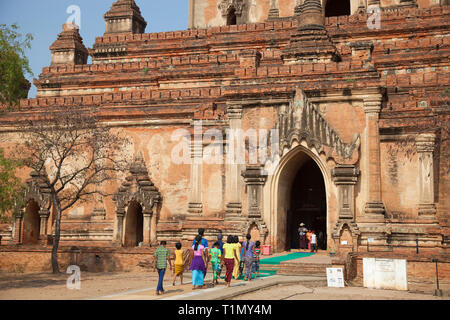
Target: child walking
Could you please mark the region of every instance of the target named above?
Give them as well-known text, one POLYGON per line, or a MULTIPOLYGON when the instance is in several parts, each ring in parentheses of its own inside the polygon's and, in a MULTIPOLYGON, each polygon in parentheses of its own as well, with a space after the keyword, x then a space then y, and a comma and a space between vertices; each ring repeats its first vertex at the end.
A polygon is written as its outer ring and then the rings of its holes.
POLYGON ((244 248, 243 248, 241 243, 239 243, 240 245, 240 258, 241 256, 239 267, 239 272, 238 277, 240 280, 243 276, 244 266, 244 248))
POLYGON ((219 271, 220 269, 222 252, 220 249, 220 244, 218 241, 214 243, 213 247, 210 251, 209 254, 211 258, 210 261, 212 266, 213 274, 213 284, 218 284, 218 278, 220 273, 219 271))
POLYGON ((256 241, 255 244, 254 253, 253 268, 252 273, 255 273, 255 277, 259 277, 259 269, 261 249, 260 248, 260 241, 256 241))
POLYGON ((233 236, 234 241, 233 242, 237 255, 235 258, 234 266, 233 271, 233 275, 234 279, 238 279, 239 277, 239 273, 241 258, 241 245, 239 241, 239 237, 237 236, 233 236))
POLYGON ((204 288, 204 279, 206 272, 207 257, 207 253, 205 247, 201 244, 202 236, 198 234, 195 240, 195 244, 191 248, 191 265, 189 269, 192 271, 192 281, 193 289, 204 288))
POLYGON ((246 241, 244 241, 242 245, 243 251, 243 258, 245 270, 245 275, 244 280, 250 281, 252 278, 252 273, 254 257, 254 248, 255 244, 251 239, 251 235, 247 233, 246 237, 246 241))
POLYGON ((160 247, 156 249, 154 254, 155 260, 155 267, 157 271, 159 278, 157 287, 156 292, 157 296, 164 293, 163 284, 164 277, 167 266, 167 261, 169 265, 171 270, 172 270, 172 266, 170 258, 170 250, 165 247, 167 243, 165 242, 167 241, 161 241, 160 246, 160 247))
POLYGON ((227 285, 229 288, 231 284, 231 280, 235 261, 238 260, 236 247, 234 242, 234 238, 232 235, 228 235, 227 239, 227 243, 224 244, 221 264, 226 266, 226 270, 225 281, 227 285))
POLYGON ((179 241, 175 245, 176 249, 174 253, 175 258, 174 263, 174 271, 173 286, 175 286, 177 276, 179 276, 180 277, 181 285, 183 285, 183 279, 184 265, 183 250, 181 249, 182 245, 179 241))

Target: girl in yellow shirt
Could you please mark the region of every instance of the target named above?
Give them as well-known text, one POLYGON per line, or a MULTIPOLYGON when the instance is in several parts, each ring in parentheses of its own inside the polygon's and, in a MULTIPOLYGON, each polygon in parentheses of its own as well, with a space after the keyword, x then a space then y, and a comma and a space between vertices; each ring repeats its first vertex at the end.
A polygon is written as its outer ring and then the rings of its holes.
POLYGON ((234 244, 237 255, 235 258, 233 271, 233 275, 234 279, 238 279, 239 275, 239 271, 241 256, 241 245, 239 242, 239 238, 238 236, 234 236, 234 244))
POLYGON ((237 256, 236 247, 234 242, 234 238, 232 235, 228 235, 227 239, 227 243, 223 244, 222 265, 225 264, 226 268, 225 281, 227 283, 227 287, 230 287, 231 280, 234 267, 235 260, 239 259, 238 258, 237 256))
POLYGON ((178 241, 175 245, 176 249, 174 254, 175 256, 174 266, 174 271, 173 286, 175 286, 177 276, 180 276, 181 284, 182 286, 183 284, 183 275, 184 267, 183 250, 181 250, 182 245, 178 241))

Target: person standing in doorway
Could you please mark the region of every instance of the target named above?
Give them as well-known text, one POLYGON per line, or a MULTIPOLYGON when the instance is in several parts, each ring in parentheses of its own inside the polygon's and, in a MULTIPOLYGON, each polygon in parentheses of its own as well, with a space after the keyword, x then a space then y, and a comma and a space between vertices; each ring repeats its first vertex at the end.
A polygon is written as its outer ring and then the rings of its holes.
POLYGON ((300 240, 300 249, 306 249, 306 228, 304 227, 304 223, 300 223, 299 229, 298 229, 300 240))
POLYGON ((252 276, 252 270, 254 259, 254 253, 255 255, 254 249, 255 243, 251 241, 251 235, 247 233, 246 237, 246 241, 243 242, 242 246, 244 253, 243 251, 244 266, 245 270, 244 275, 244 280, 249 281, 251 280, 252 276))
POLYGON ((317 237, 314 230, 312 230, 311 233, 311 252, 317 252, 317 237))
POLYGON ((204 279, 206 272, 206 264, 207 260, 205 247, 201 243, 201 239, 202 239, 201 235, 197 235, 195 239, 195 244, 191 248, 191 265, 189 269, 192 271, 192 279, 193 289, 202 288, 204 285, 204 279))
POLYGON ((154 254, 155 260, 155 267, 157 271, 159 278, 156 293, 158 295, 164 294, 163 283, 165 272, 167 268, 167 263, 169 263, 170 269, 171 270, 172 270, 172 266, 170 258, 171 255, 169 250, 165 247, 167 243, 165 242, 167 241, 161 241, 160 246, 160 247, 156 249, 154 254))
POLYGON ((308 230, 306 233, 307 247, 308 250, 311 250, 311 235, 312 235, 311 231, 308 230))
POLYGON ((225 282, 227 283, 227 287, 230 287, 231 283, 232 275, 234 268, 235 261, 238 260, 235 243, 234 242, 234 238, 232 235, 228 235, 227 239, 227 243, 224 244, 221 264, 226 266, 225 282))

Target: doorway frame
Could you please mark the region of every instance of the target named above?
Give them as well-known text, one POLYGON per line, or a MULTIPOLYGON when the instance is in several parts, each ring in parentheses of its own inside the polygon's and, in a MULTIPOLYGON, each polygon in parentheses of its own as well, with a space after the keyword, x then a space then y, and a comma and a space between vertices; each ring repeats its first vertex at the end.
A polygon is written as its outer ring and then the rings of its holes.
MULTIPOLYGON (((264 215, 269 223, 269 230, 268 241, 276 252, 285 250, 286 235, 281 233, 286 230, 287 216, 287 208, 290 204, 290 193, 287 197, 287 201, 285 206, 286 210, 283 212, 280 201, 282 201, 279 196, 280 188, 280 183, 290 183, 289 190, 291 190, 295 175, 288 181, 281 181, 283 171, 289 170, 288 165, 292 165, 292 161, 296 161, 300 154, 310 158, 315 162, 322 174, 325 186, 326 210, 326 225, 327 243, 330 243, 330 237, 332 229, 330 216, 332 209, 330 203, 331 193, 331 189, 333 185, 328 167, 315 148, 308 148, 304 140, 300 143, 293 141, 291 148, 285 149, 276 169, 273 175, 268 177, 268 181, 264 191, 265 199, 270 199, 269 205, 265 206, 264 215), (285 220, 284 223, 279 223, 280 216, 285 220)), ((301 167, 301 163, 296 168, 296 173, 301 167)), ((328 245, 326 250, 330 250, 330 245, 328 245)))
MULTIPOLYGON (((130 230, 128 230, 128 226, 130 215, 131 214, 130 210, 133 210, 129 207, 132 205, 136 205, 136 210, 134 220, 135 218, 135 225, 133 229, 137 231, 138 224, 137 219, 138 221, 139 210, 142 216, 142 231, 141 229, 142 235, 142 244, 144 244, 145 225, 144 220, 145 220, 144 215, 143 207, 141 203, 140 202, 133 199, 128 202, 127 205, 125 212, 125 218, 124 216, 123 226, 122 245, 125 247, 129 248, 133 248, 138 247, 138 244, 137 244, 133 246, 127 246, 128 234, 126 233, 130 230)), ((135 236, 137 243, 137 233, 135 236)))
POLYGON ((27 203, 24 208, 22 217, 21 222, 20 233, 20 242, 24 245, 36 245, 40 243, 41 237, 41 228, 42 226, 40 214, 41 209, 39 204, 35 199, 30 199, 27 203), (32 221, 32 226, 36 228, 34 231, 37 233, 33 239, 27 237, 26 234, 27 229, 25 225, 32 221))

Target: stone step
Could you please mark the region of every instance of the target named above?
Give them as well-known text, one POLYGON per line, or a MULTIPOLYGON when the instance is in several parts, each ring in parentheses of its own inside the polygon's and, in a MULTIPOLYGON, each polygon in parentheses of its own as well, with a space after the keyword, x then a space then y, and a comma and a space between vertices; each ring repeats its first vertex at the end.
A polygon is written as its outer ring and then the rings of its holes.
POLYGON ((276 274, 293 275, 319 275, 326 276, 326 269, 333 266, 330 264, 325 264, 305 263, 281 263, 279 270, 276 274))
POLYGON ((264 270, 271 271, 275 270, 276 271, 280 270, 280 266, 279 264, 275 265, 274 263, 274 265, 268 264, 260 264, 260 270, 264 270))

